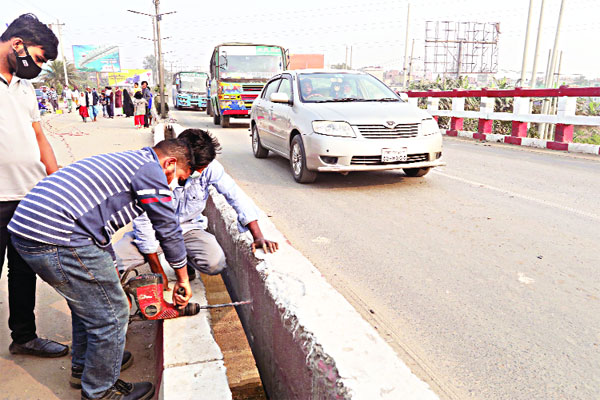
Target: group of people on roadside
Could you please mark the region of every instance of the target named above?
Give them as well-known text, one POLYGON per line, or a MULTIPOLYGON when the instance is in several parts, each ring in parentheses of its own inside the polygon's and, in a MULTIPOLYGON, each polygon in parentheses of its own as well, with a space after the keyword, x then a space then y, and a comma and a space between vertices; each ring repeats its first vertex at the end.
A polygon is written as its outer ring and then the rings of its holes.
MULTIPOLYGON (((176 274, 172 300, 176 306, 185 308, 192 294, 190 282, 196 271, 218 274, 226 265, 223 251, 214 236, 205 231, 207 224, 203 212, 211 185, 221 193, 238 213, 238 230, 251 232, 252 250, 277 251, 278 244, 264 238, 258 225, 256 209, 215 158, 220 149, 218 141, 204 129, 190 129, 169 133, 172 138, 138 150, 96 155, 59 168, 53 150, 42 129, 34 89, 29 80, 40 74, 43 63, 57 58, 58 40, 52 31, 32 14, 24 14, 11 23, 0 37, 0 145, 0 180, 4 183, 0 191, 0 273, 6 252, 8 257, 9 326, 13 340, 9 347, 10 354, 44 357, 60 357, 69 354, 69 346, 37 336, 34 311, 37 275, 67 300, 72 320, 72 336, 70 385, 81 390, 81 399, 149 400, 154 394, 154 385, 149 382, 128 383, 120 379, 120 372, 133 364, 133 354, 124 349, 130 309, 117 271, 148 262, 152 271, 165 276, 157 256, 161 252, 176 274), (114 233, 132 221, 135 230, 112 246, 114 233)), ((94 90, 87 88, 77 99, 80 108, 94 107, 94 90)), ((148 101, 142 91, 133 98, 148 101)))
MULTIPOLYGON (((90 121, 95 122, 100 114, 105 118, 113 119, 115 115, 123 115, 127 117, 134 117, 134 124, 136 128, 149 127, 152 119, 151 109, 153 96, 147 81, 143 81, 140 86, 137 82, 131 87, 115 88, 108 86, 101 90, 94 87, 87 87, 80 92, 76 85, 71 89, 68 85, 64 89, 62 95, 63 100, 66 101, 66 108, 70 114, 75 107, 84 122, 90 121)), ((59 109, 58 94, 53 86, 49 91, 46 87, 42 87, 42 97, 37 105, 41 114, 50 111, 47 102, 50 102, 54 111, 59 109)))

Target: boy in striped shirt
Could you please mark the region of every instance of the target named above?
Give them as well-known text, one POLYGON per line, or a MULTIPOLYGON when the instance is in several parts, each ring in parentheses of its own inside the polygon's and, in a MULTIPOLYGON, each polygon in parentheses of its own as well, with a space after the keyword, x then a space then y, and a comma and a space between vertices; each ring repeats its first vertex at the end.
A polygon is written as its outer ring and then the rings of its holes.
POLYGON ((8 227, 15 248, 36 274, 56 289, 66 300, 71 310, 73 327, 72 370, 83 370, 81 379, 82 399, 148 399, 154 394, 154 387, 150 382, 128 383, 118 380, 123 358, 129 313, 128 302, 116 271, 111 239, 115 232, 145 212, 152 223, 166 259, 176 271, 177 279, 173 293, 173 303, 182 307, 187 304, 192 294, 186 269, 187 257, 181 229, 175 215, 169 181, 173 186, 180 179, 188 179, 194 164, 194 150, 188 143, 179 139, 161 141, 152 148, 92 156, 63 168, 39 182, 19 204, 8 227), (176 294, 179 288, 185 289, 185 296, 176 294))

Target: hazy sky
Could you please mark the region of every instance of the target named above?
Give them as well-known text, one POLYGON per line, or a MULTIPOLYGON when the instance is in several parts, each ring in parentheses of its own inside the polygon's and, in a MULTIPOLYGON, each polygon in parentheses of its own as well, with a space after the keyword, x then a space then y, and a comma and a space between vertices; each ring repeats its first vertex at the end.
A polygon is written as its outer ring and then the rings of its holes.
MULTIPOLYGON (((278 44, 290 49, 290 53, 324 53, 326 65, 344 62, 346 45, 353 45, 353 68, 377 64, 387 69, 401 69, 404 51, 407 0, 346 1, 328 0, 274 1, 266 0, 239 1, 162 0, 160 4, 162 12, 176 11, 178 13, 164 16, 161 26, 162 36, 171 38, 162 42, 167 68, 190 68, 206 70, 214 45, 227 41, 245 41, 278 44)), ((45 1, 31 0, 5 0, 0 23, 4 26, 23 12, 34 12, 44 23, 56 22, 57 17, 63 24, 63 41, 67 58, 72 59, 71 44, 115 44, 120 46, 122 68, 141 68, 143 56, 153 53, 152 42, 137 37, 152 37, 151 18, 126 12, 130 9, 153 13, 152 0, 106 0, 83 2, 60 0, 45 1)), ((500 75, 520 72, 529 0, 411 0, 410 37, 415 39, 415 63, 423 65, 425 20, 500 22, 499 64, 500 75)), ((559 48, 564 50, 562 73, 599 76, 600 52, 596 49, 600 32, 600 0, 567 0, 559 48)), ((561 0, 546 0, 543 35, 537 71, 545 71, 549 48, 553 43, 561 0)), ((532 65, 541 0, 535 0, 532 36, 530 42, 529 70, 532 65)))

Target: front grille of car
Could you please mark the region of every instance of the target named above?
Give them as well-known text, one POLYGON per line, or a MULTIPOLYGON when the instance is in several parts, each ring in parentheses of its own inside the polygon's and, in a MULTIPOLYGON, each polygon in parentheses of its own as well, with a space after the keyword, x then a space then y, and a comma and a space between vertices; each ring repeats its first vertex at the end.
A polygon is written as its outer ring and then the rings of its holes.
POLYGON ((359 131, 364 138, 371 139, 388 139, 405 138, 416 137, 418 134, 419 124, 415 123, 416 124, 399 124, 390 128, 383 125, 358 125, 359 131))
POLYGON ((418 154, 409 154, 407 161, 385 162, 385 163, 381 161, 381 155, 371 156, 356 156, 352 157, 351 161, 351 165, 386 165, 403 164, 407 164, 416 162, 429 161, 429 153, 422 153, 418 154))

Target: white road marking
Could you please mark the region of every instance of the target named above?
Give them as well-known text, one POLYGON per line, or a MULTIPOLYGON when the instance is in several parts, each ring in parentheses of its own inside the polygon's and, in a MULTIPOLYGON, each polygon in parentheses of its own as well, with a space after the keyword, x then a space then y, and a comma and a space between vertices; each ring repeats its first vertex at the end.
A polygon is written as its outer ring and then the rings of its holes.
POLYGON ((545 206, 554 208, 569 212, 598 221, 600 221, 600 215, 599 215, 559 204, 525 195, 486 184, 451 175, 440 171, 434 170, 432 172, 438 175, 474 186, 481 187, 517 198, 537 203, 545 206))
POLYGON ((331 242, 332 241, 328 238, 319 236, 313 239, 312 240, 313 243, 323 244, 327 244, 331 242))
POLYGON ((519 272, 518 275, 518 281, 524 284, 528 285, 534 283, 535 281, 534 279, 526 276, 523 273, 519 272))

